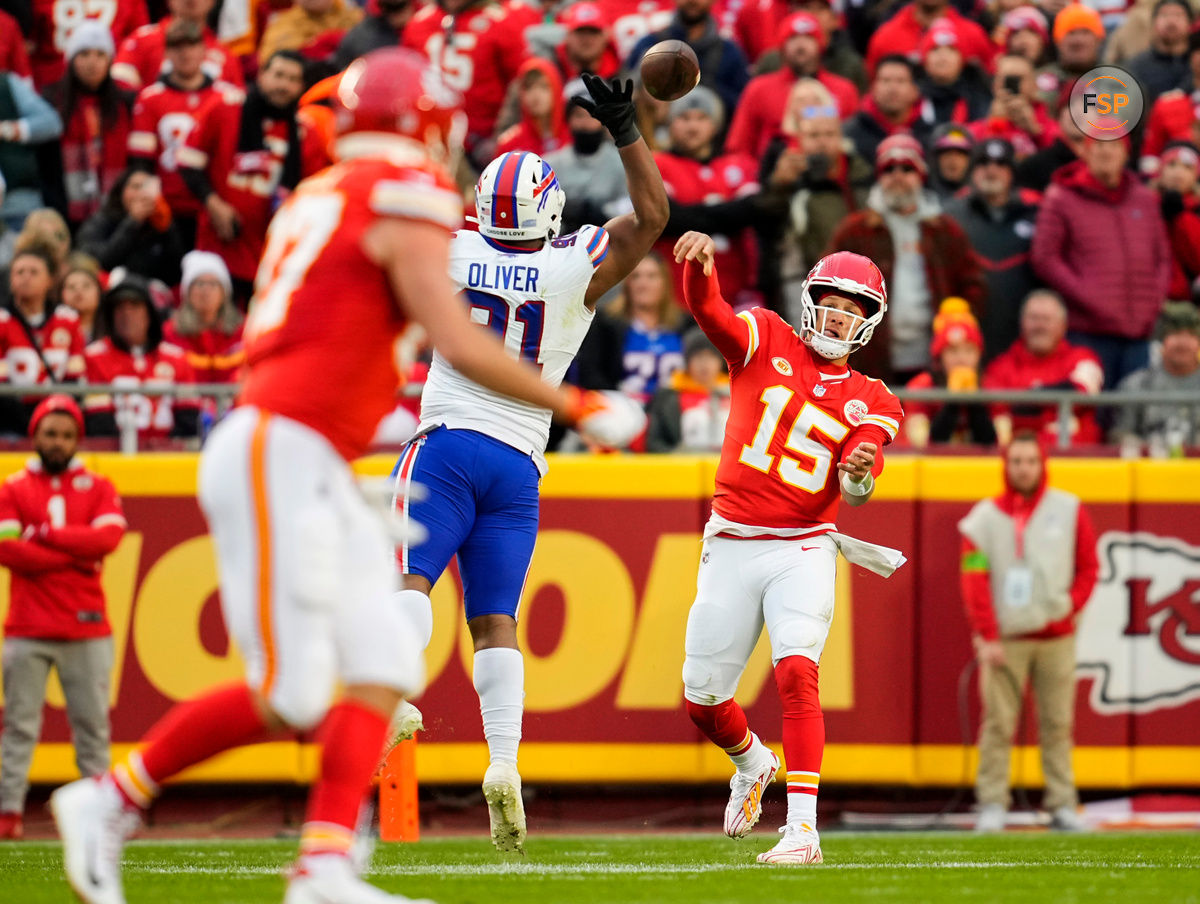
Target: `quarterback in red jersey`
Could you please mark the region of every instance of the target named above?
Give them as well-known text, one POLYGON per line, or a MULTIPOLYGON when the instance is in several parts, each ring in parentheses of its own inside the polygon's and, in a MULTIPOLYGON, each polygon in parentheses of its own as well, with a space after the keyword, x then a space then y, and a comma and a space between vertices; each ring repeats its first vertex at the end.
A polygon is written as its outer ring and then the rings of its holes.
POLYGON ((508 357, 497 336, 475 327, 449 279, 450 233, 461 225, 461 198, 447 169, 463 130, 460 100, 413 51, 387 47, 352 62, 334 95, 337 164, 300 184, 273 220, 246 329, 248 371, 240 406, 214 429, 200 461, 199 494, 217 551, 223 619, 248 668, 246 678, 178 705, 150 730, 144 745, 98 781, 77 781, 54 792, 51 805, 63 842, 67 878, 87 904, 123 902, 119 864, 123 844, 167 777, 227 749, 270 739, 287 730, 317 728, 322 745, 320 774, 311 792, 296 865, 284 900, 290 904, 382 904, 405 901, 364 884, 350 855, 361 802, 402 695, 419 692, 424 683, 423 636, 394 595, 393 539, 357 488, 348 460, 363 453, 382 416, 394 407, 400 337, 410 320, 424 328, 435 348, 460 372, 500 393, 549 409, 592 436, 617 446, 636 425, 602 397, 552 389, 531 366, 508 357))
POLYGON ((824 741, 824 724, 818 697, 817 666, 833 615, 836 554, 886 576, 905 561, 900 553, 837 534, 834 522, 840 499, 855 507, 869 501, 883 464, 881 448, 895 438, 904 412, 885 385, 848 368, 849 354, 867 342, 887 309, 886 286, 877 265, 861 255, 841 251, 819 260, 804 282, 799 333, 775 314, 758 307, 736 315, 721 296, 714 265, 715 245, 707 235, 687 232, 674 247, 676 260, 685 263, 685 299, 697 322, 730 365, 732 405, 717 474, 712 516, 707 524, 695 599, 688 618, 683 675, 687 711, 699 729, 728 754, 736 767, 723 828, 730 837, 746 836, 761 816, 762 796, 777 772, 780 760, 748 727, 745 713, 733 699, 739 679, 765 625, 770 640, 776 680, 783 705, 783 747, 788 772, 788 818, 778 845, 757 857, 760 863, 803 864, 823 861, 816 827, 816 800, 824 741))

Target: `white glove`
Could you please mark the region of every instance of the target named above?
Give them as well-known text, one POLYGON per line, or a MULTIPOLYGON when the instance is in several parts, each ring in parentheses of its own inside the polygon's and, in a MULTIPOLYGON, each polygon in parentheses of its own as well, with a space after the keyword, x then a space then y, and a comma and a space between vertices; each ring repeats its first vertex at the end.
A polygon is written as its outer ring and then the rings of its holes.
POLYGON ((605 448, 614 449, 626 447, 645 430, 647 423, 645 411, 639 403, 623 393, 612 390, 589 394, 589 401, 595 400, 602 403, 579 420, 576 426, 581 435, 589 441, 605 448))

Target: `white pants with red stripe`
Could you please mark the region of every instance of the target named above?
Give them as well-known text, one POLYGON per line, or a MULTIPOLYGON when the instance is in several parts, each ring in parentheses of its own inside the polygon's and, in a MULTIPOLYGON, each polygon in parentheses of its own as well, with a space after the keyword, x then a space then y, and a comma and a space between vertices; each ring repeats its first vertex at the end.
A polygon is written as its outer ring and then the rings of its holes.
POLYGON ((688 616, 683 677, 685 698, 700 705, 716 705, 732 698, 747 662, 765 625, 771 645, 773 664, 788 656, 803 656, 818 663, 828 634, 834 610, 837 548, 832 538, 823 535, 792 540, 761 540, 712 537, 704 541, 697 582, 697 594, 688 616))
POLYGON ((337 683, 381 685, 412 695, 423 689, 424 662, 417 632, 393 599, 396 583, 392 546, 383 524, 358 491, 350 467, 327 440, 317 432, 294 421, 250 407, 235 410, 212 432, 200 461, 199 493, 218 555, 222 609, 226 626, 246 665, 248 683, 265 697, 274 712, 290 725, 303 729, 317 724, 331 704, 337 683))

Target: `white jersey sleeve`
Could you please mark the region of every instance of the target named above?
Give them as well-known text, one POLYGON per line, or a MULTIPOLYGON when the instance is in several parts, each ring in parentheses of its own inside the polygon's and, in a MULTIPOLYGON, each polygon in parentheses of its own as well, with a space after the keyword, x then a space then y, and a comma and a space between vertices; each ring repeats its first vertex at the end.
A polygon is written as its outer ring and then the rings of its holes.
MULTIPOLYGON (((510 355, 540 367, 544 382, 557 387, 562 381, 591 324, 594 315, 585 305, 586 291, 595 270, 607 255, 609 238, 603 227, 587 226, 575 233, 548 241, 539 249, 524 249, 494 241, 470 230, 456 232, 450 251, 450 275, 469 307, 471 320, 500 334, 510 355)), ((550 411, 494 393, 457 373, 436 351, 421 401, 421 430, 438 426, 479 431, 531 455, 542 474, 546 469, 544 455, 551 420, 550 411)))

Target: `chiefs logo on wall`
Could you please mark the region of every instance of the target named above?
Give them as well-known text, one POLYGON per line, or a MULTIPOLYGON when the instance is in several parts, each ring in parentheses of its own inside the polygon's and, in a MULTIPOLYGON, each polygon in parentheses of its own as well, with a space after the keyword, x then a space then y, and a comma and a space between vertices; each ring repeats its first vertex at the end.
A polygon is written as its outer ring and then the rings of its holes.
POLYGON ((1089 703, 1099 713, 1143 712, 1173 708, 1200 699, 1200 549, 1173 538, 1146 533, 1105 532, 1098 542, 1100 572, 1096 590, 1082 613, 1077 634, 1079 671, 1094 676, 1089 703))

